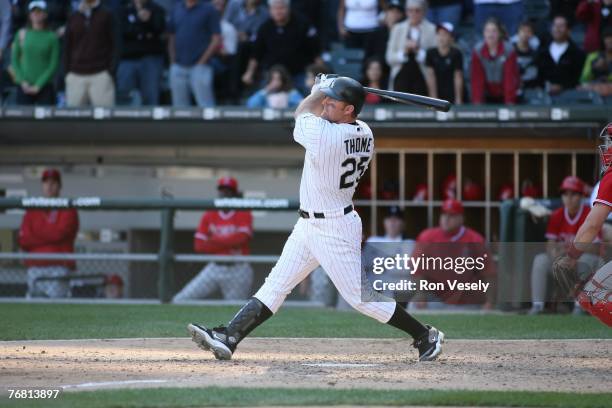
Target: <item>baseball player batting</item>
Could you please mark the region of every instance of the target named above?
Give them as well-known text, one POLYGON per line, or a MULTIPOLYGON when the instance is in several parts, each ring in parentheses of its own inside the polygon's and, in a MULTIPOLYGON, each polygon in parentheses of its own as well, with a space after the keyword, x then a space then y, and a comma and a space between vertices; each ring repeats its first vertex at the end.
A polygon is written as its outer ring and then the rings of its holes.
POLYGON ((360 83, 348 77, 327 76, 320 75, 309 96, 304 99, 295 111, 294 140, 304 147, 306 151, 300 187, 300 203, 299 218, 283 249, 281 256, 261 287, 226 326, 211 328, 192 323, 187 326, 193 341, 202 349, 212 351, 217 359, 229 360, 242 340, 254 329, 276 313, 288 294, 320 264, 343 298, 359 312, 404 331, 414 339, 413 345, 418 351, 420 361, 434 360, 440 353, 445 334, 435 328, 421 324, 391 299, 387 301, 363 302, 361 296, 362 278, 361 249, 362 223, 352 204, 352 199, 359 180, 366 171, 374 152, 374 141, 372 131, 366 123, 357 119, 365 98, 365 91, 360 83))
POLYGON ((562 287, 567 290, 575 289, 577 300, 582 308, 609 326, 612 326, 612 306, 610 302, 612 295, 612 261, 608 262, 585 281, 579 282, 580 278, 577 274, 576 262, 584 252, 589 249, 590 245, 597 236, 606 219, 612 210, 612 122, 605 127, 601 134, 604 142, 600 147, 602 171, 603 175, 600 184, 599 190, 591 211, 578 231, 568 254, 558 259, 553 266, 554 276, 562 287))

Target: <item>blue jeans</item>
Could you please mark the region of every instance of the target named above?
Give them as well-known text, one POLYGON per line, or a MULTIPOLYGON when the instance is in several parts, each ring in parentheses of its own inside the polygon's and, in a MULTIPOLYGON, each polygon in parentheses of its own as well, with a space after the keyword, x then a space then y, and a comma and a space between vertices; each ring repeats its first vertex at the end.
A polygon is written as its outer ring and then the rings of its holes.
POLYGON ((474 18, 476 31, 479 36, 482 37, 483 27, 486 20, 490 17, 495 17, 500 20, 507 30, 508 37, 512 37, 516 32, 520 23, 523 19, 524 13, 524 7, 522 0, 518 2, 510 4, 474 4, 474 18))
POLYGON ((119 102, 127 100, 130 92, 135 89, 139 89, 141 96, 143 105, 152 106, 159 105, 160 91, 160 86, 162 78, 163 64, 163 57, 160 55, 152 55, 143 57, 139 59, 125 59, 120 61, 117 73, 117 98, 119 102))
POLYGON ((186 67, 176 64, 171 64, 169 77, 172 96, 172 105, 175 107, 184 107, 191 106, 191 93, 192 93, 199 107, 212 107, 215 105, 213 85, 213 68, 209 65, 198 64, 191 67, 186 67))
POLYGON ((441 23, 448 22, 452 24, 456 29, 461 19, 462 11, 462 4, 456 4, 452 5, 435 7, 429 7, 427 14, 427 19, 436 25, 441 23))

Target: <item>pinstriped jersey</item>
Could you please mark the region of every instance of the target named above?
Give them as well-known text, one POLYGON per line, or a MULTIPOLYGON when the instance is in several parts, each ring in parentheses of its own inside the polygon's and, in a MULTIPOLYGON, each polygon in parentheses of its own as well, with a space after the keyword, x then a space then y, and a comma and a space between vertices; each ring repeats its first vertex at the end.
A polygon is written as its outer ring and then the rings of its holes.
POLYGON ((311 113, 304 113, 297 118, 293 134, 294 140, 303 146, 306 150, 304 165, 300 186, 300 204, 302 209, 308 211, 322 211, 339 210, 351 204, 354 193, 360 179, 368 168, 374 149, 373 133, 365 122, 358 120, 350 124, 340 124, 330 122, 311 113))

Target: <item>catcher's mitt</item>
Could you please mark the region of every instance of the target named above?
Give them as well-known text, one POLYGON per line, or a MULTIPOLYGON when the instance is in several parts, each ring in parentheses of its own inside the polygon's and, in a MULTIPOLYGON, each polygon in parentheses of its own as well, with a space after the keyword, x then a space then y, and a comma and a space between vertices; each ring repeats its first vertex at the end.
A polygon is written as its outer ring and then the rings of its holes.
POLYGON ((560 286, 564 294, 572 294, 573 291, 578 280, 576 260, 564 255, 555 260, 552 268, 554 277, 560 286))

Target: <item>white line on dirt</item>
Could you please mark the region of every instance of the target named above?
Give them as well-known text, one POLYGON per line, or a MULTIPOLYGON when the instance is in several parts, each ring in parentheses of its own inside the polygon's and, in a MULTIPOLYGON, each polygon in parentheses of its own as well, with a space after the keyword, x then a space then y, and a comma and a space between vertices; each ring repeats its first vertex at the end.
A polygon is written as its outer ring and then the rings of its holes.
POLYGON ((315 367, 320 367, 343 368, 366 367, 373 367, 380 366, 380 364, 361 363, 303 363, 302 366, 315 367))
POLYGON ((142 384, 165 383, 169 380, 128 380, 126 381, 119 381, 97 382, 91 382, 79 384, 69 385, 65 385, 59 386, 63 389, 85 388, 98 387, 112 386, 121 385, 142 384))
MULTIPOLYGON (((59 339, 17 340, 0 341, 0 344, 39 342, 73 342, 96 341, 110 342, 115 341, 171 340, 191 340, 186 336, 184 337, 161 337, 139 338, 105 338, 59 339)), ((549 338, 527 339, 505 339, 501 338, 491 339, 452 338, 451 341, 493 342, 499 341, 508 342, 522 342, 545 341, 601 341, 612 342, 612 338, 549 338)), ((407 338, 328 338, 306 337, 249 337, 249 339, 266 340, 294 340, 335 341, 343 341, 347 340, 358 341, 402 340, 411 340, 407 338)), ((449 340, 447 335, 445 341, 449 340)))

